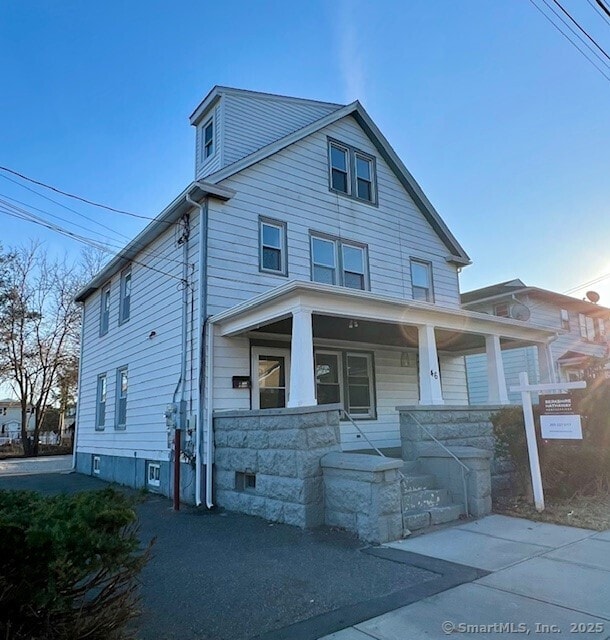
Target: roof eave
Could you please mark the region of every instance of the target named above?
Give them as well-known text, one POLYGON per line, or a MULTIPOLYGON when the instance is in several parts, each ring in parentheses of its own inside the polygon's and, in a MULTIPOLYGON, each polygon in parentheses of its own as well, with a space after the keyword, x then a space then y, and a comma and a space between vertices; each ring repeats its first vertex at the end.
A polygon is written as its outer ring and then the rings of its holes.
POLYGON ((231 189, 199 181, 192 183, 179 195, 132 240, 84 287, 75 295, 75 301, 83 302, 101 286, 105 284, 111 276, 122 269, 152 242, 170 224, 178 220, 193 207, 187 200, 187 195, 190 199, 200 202, 207 197, 212 197, 225 201, 229 200, 236 193, 231 189))

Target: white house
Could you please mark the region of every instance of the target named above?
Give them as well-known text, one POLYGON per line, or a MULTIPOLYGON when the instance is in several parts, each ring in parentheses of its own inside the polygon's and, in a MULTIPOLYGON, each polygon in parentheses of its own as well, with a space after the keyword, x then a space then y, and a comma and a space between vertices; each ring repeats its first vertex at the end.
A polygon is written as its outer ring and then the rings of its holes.
MULTIPOLYGON (((15 441, 20 441, 21 437, 21 429, 22 421, 21 406, 20 402, 10 398, 0 399, 0 445, 15 441)), ((33 433, 35 425, 35 411, 33 407, 27 407, 27 430, 33 433)))
POLYGON ((544 357, 547 342, 555 333, 547 328, 465 309, 461 306, 457 272, 471 261, 360 102, 342 105, 215 86, 190 117, 196 134, 195 179, 77 295, 84 313, 77 424, 76 463, 78 470, 131 484, 170 491, 171 427, 175 422, 187 432, 182 445, 187 499, 214 504, 214 416, 224 411, 309 407, 339 402, 350 416, 339 425, 343 450, 369 449, 368 438, 377 448, 400 446, 398 406, 467 407, 465 353, 485 353, 489 403, 496 405, 508 402, 500 350, 535 344, 544 357))
MULTIPOLYGON (((554 339, 548 344, 549 357, 552 362, 554 380, 567 381, 583 380, 586 368, 608 356, 608 332, 610 328, 610 309, 593 302, 526 285, 519 278, 461 294, 464 309, 503 317, 511 317, 523 322, 553 327, 556 332, 554 339)), ((530 381, 539 382, 541 375, 537 349, 530 346, 503 352, 505 378, 509 387, 518 384, 518 374, 527 370, 530 381)), ((480 355, 468 355, 466 361, 469 399, 472 404, 487 403, 487 379, 485 357, 480 355)), ((509 400, 516 403, 520 401, 519 393, 509 393, 509 400)))

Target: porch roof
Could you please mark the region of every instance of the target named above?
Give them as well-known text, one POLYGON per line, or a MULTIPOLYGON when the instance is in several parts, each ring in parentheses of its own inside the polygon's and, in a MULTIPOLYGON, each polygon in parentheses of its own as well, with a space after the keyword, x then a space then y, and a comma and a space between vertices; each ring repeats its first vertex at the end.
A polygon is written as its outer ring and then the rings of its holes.
MULTIPOLYGON (((291 281, 211 317, 210 322, 220 326, 222 336, 233 336, 264 327, 290 317, 294 311, 305 309, 316 315, 409 326, 419 326, 428 325, 457 334, 497 335, 516 345, 548 342, 558 334, 556 329, 458 308, 443 307, 433 303, 402 299, 369 292, 305 281, 291 281)), ((474 348, 474 344, 464 342, 461 346, 454 344, 454 349, 463 351, 474 348)))

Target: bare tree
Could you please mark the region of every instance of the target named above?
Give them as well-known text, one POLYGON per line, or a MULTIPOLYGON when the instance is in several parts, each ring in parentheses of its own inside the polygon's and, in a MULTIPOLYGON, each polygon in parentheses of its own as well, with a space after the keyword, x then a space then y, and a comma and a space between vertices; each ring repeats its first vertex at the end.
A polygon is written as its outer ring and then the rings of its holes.
POLYGON ((72 377, 78 357, 80 318, 80 308, 73 298, 82 281, 76 268, 63 261, 51 260, 38 242, 16 249, 2 256, 3 277, 0 316, 0 378, 11 385, 21 405, 21 436, 25 456, 38 455, 38 440, 46 409, 59 391, 63 377, 72 377), (34 411, 34 431, 28 434, 28 410, 31 406, 34 411))

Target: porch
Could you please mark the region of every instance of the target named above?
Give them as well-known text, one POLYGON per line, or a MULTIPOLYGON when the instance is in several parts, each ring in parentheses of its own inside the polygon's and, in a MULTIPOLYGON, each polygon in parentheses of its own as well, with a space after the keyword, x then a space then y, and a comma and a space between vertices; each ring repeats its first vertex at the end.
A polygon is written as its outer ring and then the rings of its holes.
POLYGON ((400 446, 400 420, 397 406, 442 407, 446 405, 467 407, 469 403, 464 356, 473 353, 486 353, 489 396, 488 403, 493 406, 509 404, 501 354, 503 350, 533 345, 537 348, 541 367, 551 380, 548 340, 555 335, 554 331, 509 319, 421 302, 391 298, 360 291, 305 282, 292 282, 211 318, 209 337, 214 349, 215 374, 213 407, 215 411, 240 409, 291 408, 331 404, 341 404, 358 427, 346 420, 341 422, 341 445, 343 450, 366 449, 369 437, 376 447, 395 448, 400 446), (241 362, 241 369, 230 371, 225 362, 241 362))

